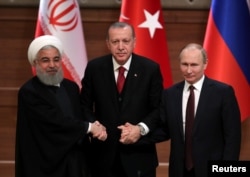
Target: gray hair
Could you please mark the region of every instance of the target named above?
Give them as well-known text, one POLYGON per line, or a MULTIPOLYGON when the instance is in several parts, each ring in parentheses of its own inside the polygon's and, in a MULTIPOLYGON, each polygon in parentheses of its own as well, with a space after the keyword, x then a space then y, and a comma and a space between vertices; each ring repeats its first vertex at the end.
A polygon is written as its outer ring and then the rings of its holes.
POLYGON ((112 23, 108 29, 106 37, 106 40, 110 39, 109 38, 109 33, 110 29, 119 28, 123 28, 127 27, 131 28, 132 32, 132 37, 135 38, 135 34, 134 27, 131 25, 125 22, 116 22, 112 23))

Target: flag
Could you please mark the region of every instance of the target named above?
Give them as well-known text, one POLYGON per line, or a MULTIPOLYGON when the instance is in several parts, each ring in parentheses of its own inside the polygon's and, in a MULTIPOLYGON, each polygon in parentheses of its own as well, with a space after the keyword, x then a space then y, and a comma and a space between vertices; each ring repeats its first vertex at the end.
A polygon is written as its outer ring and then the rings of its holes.
POLYGON ((172 84, 172 78, 169 57, 168 52, 168 48, 166 40, 166 32, 164 28, 164 21, 161 6, 160 0, 122 0, 121 11, 119 21, 126 22, 130 24, 134 27, 136 35, 136 45, 134 51, 136 53, 142 55, 151 59, 158 63, 160 66, 164 81, 164 87, 166 88, 172 84))
MULTIPOLYGON (((84 74, 85 69, 87 64, 87 57, 84 39, 83 30, 80 12, 79 7, 77 0, 40 0, 39 10, 37 23, 36 28, 35 37, 43 35, 52 35, 58 37, 61 41, 63 43, 64 53, 62 57, 63 65, 64 77, 76 82, 81 89, 81 80, 84 74)), ((34 68, 33 73, 35 74, 34 68)))
POLYGON ((206 70, 206 74, 210 77, 232 85, 235 91, 238 102, 240 107, 241 115, 241 120, 243 121, 250 116, 250 91, 249 87, 250 81, 250 7, 250 0, 212 0, 204 42, 204 47, 207 51, 208 55, 208 66, 206 70))

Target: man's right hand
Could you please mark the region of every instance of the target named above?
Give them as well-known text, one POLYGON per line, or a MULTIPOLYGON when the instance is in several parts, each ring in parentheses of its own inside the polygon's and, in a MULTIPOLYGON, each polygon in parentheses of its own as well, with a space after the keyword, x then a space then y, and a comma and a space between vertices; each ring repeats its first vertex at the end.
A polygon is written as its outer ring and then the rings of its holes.
POLYGON ((93 122, 95 123, 91 123, 91 127, 90 132, 93 136, 93 137, 98 139, 102 141, 105 141, 107 139, 107 135, 106 128, 98 121, 93 122))

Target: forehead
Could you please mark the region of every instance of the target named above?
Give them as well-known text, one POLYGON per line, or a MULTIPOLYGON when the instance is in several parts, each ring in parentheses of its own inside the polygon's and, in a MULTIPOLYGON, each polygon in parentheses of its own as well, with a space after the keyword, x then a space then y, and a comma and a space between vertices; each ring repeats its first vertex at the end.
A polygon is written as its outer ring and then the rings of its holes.
POLYGON ((132 36, 132 32, 131 28, 126 26, 127 27, 112 28, 110 28, 109 33, 110 38, 117 37, 130 37, 132 36))
POLYGON ((59 50, 57 48, 53 47, 45 47, 47 48, 43 48, 39 50, 38 54, 39 56, 44 55, 60 55, 59 52, 59 50))
POLYGON ((201 59, 202 61, 202 54, 200 50, 195 48, 189 48, 185 49, 181 52, 180 57, 181 60, 188 60, 186 59, 190 60, 195 59, 201 59))

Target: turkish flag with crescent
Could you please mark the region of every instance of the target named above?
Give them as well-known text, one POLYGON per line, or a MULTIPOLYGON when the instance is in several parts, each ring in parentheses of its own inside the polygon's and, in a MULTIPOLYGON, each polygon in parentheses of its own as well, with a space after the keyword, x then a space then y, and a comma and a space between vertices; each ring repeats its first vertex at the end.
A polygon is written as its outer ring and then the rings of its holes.
MULTIPOLYGON (((81 89, 81 80, 84 74, 85 69, 87 64, 87 56, 84 37, 81 17, 79 7, 77 0, 62 0, 58 1, 50 0, 40 0, 39 10, 37 23, 36 28, 35 37, 43 35, 53 35, 57 37, 62 41, 64 50, 63 59, 62 57, 63 65, 64 77, 76 82, 81 89)), ((35 71, 33 67, 33 74, 35 74, 35 71)))
POLYGON ((172 77, 169 58, 167 42, 166 35, 166 31, 164 28, 164 22, 160 0, 122 0, 121 11, 119 21, 126 22, 130 24, 135 28, 136 38, 136 46, 134 52, 138 54, 142 55, 151 59, 158 63, 159 63, 163 77, 164 81, 164 88, 171 86, 173 82, 172 77))

